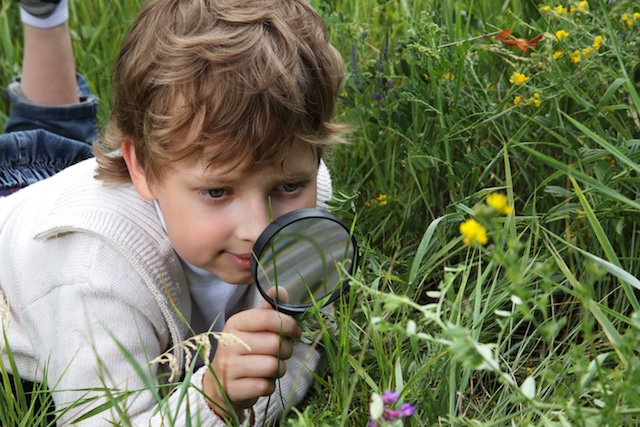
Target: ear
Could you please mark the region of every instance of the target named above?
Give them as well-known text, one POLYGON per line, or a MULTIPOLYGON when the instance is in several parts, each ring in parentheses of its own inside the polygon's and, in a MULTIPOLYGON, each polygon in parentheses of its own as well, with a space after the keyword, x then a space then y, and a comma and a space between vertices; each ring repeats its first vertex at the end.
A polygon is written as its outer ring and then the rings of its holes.
POLYGON ((149 183, 147 180, 146 175, 136 156, 135 149, 132 141, 124 141, 121 148, 122 154, 129 171, 132 182, 139 195, 145 199, 151 201, 156 199, 149 183))

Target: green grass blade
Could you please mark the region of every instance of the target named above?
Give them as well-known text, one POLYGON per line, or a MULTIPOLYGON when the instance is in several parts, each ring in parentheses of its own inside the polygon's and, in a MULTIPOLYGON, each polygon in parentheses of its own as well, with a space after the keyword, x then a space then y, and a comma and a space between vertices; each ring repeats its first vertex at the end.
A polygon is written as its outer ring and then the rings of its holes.
POLYGON ((446 217, 439 217, 432 221, 425 232, 419 245, 410 269, 408 284, 413 284, 416 278, 418 272, 420 268, 422 261, 427 249, 429 246, 434 233, 437 227, 446 217))
MULTIPOLYGON (((615 94, 621 85, 626 83, 626 78, 618 78, 611 84, 603 96, 599 103, 597 108, 600 110, 604 107, 615 94)), ((564 115, 568 118, 569 116, 564 115)))
POLYGON ((619 161, 623 163, 640 174, 640 167, 637 163, 633 161, 623 154, 611 144, 579 122, 574 119, 563 112, 562 113, 570 123, 594 141, 600 145, 604 148, 613 156, 619 161))
MULTIPOLYGON (((604 252, 608 260, 613 264, 619 268, 622 268, 619 260, 608 238, 590 205, 586 199, 575 178, 570 177, 575 193, 579 200, 591 225, 592 229, 604 252)), ((640 311, 640 305, 638 302, 637 298, 627 282, 621 281, 623 287, 627 296, 635 311, 640 311)))
POLYGON ((579 171, 574 169, 570 166, 550 157, 522 144, 520 147, 536 157, 540 160, 569 176, 573 176, 578 180, 589 185, 595 189, 610 197, 634 208, 640 210, 640 203, 636 201, 632 200, 607 186, 601 183, 595 179, 579 171))

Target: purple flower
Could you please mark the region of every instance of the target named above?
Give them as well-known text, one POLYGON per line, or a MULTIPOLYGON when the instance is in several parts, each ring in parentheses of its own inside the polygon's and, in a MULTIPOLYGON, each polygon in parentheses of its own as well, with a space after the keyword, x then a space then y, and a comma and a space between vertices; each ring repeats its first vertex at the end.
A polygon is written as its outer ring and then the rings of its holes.
POLYGON ((381 398, 383 402, 387 406, 397 402, 398 399, 400 395, 400 392, 392 392, 388 389, 387 388, 382 396, 381 394, 381 398))
POLYGON ((410 416, 413 415, 416 409, 415 407, 408 403, 403 403, 401 407, 401 418, 405 418, 410 416))
POLYGON ((386 407, 383 416, 384 421, 392 421, 396 419, 403 419, 408 417, 412 415, 415 411, 415 407, 408 403, 404 403, 401 407, 401 411, 397 411, 387 408, 386 407))
POLYGON ((372 421, 368 423, 367 427, 379 427, 386 426, 388 422, 409 417, 415 413, 416 408, 412 405, 408 403, 403 403, 400 408, 400 410, 391 409, 391 406, 397 403, 400 396, 400 392, 392 392, 387 388, 382 396, 374 393, 371 399, 371 414, 368 418, 372 421))

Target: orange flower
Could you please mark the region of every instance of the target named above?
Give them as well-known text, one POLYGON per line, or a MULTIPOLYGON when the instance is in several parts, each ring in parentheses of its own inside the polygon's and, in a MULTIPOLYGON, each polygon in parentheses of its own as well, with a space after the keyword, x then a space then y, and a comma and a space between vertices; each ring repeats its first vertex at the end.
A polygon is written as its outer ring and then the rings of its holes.
POLYGON ((525 53, 529 48, 536 49, 538 41, 542 39, 543 35, 541 34, 530 40, 528 40, 521 38, 513 38, 506 40, 504 39, 511 37, 511 33, 509 29, 505 29, 500 32, 494 39, 501 41, 504 45, 509 46, 514 46, 521 50, 525 53))

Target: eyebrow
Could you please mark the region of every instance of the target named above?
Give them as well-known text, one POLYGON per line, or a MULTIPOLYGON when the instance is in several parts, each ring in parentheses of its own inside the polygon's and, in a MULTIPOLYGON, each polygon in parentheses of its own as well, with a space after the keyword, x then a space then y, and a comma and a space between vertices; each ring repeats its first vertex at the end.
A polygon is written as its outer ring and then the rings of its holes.
MULTIPOLYGON (((212 173, 203 175, 189 174, 188 177, 191 180, 196 180, 202 183, 202 185, 215 187, 220 186, 233 186, 233 185, 243 181, 246 171, 245 170, 239 171, 233 169, 228 172, 224 171, 216 173, 215 169, 212 173)), ((290 172, 283 169, 277 174, 279 180, 284 181, 310 181, 317 175, 318 167, 314 166, 310 168, 305 168, 295 165, 290 172)))
POLYGON ((291 173, 286 173, 288 172, 283 171, 278 175, 280 175, 280 179, 285 180, 311 180, 317 174, 318 168, 311 171, 304 170, 295 170, 291 173))

